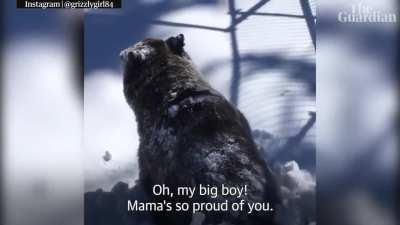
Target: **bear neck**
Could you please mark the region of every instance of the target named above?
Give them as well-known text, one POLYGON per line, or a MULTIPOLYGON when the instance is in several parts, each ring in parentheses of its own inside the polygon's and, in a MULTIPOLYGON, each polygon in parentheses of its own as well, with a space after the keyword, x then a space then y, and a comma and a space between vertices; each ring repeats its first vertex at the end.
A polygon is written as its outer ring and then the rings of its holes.
POLYGON ((142 82, 139 87, 128 83, 124 85, 128 103, 135 113, 138 125, 139 133, 143 133, 145 129, 156 124, 163 119, 163 116, 168 113, 168 108, 178 99, 190 92, 196 92, 213 90, 212 89, 209 84, 202 79, 199 73, 191 63, 186 60, 173 58, 169 60, 165 69, 158 71, 155 75, 154 71, 144 72, 144 74, 152 74, 152 76, 147 76, 147 79, 142 82))

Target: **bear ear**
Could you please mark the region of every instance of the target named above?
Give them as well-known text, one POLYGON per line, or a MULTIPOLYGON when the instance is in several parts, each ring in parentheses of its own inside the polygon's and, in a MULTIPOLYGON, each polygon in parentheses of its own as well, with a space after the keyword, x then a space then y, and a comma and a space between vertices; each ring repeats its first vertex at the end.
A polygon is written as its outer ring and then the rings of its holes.
POLYGON ((166 40, 166 42, 171 51, 175 53, 175 54, 182 55, 183 51, 183 48, 185 44, 184 41, 184 36, 183 34, 179 34, 179 35, 175 37, 171 37, 166 40))
POLYGON ((185 45, 184 40, 184 35, 183 34, 179 34, 176 38, 178 43, 178 46, 183 49, 184 45, 185 45))

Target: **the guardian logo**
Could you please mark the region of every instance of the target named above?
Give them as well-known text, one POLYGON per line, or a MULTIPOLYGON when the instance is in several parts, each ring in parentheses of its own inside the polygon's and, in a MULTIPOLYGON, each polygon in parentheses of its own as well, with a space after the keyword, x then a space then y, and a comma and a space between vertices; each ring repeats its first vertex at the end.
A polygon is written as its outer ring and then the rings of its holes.
POLYGON ((370 6, 365 4, 361 2, 357 3, 359 4, 354 4, 350 7, 349 11, 340 11, 338 14, 338 21, 342 23, 393 23, 397 22, 397 15, 394 13, 389 13, 376 10, 370 6))

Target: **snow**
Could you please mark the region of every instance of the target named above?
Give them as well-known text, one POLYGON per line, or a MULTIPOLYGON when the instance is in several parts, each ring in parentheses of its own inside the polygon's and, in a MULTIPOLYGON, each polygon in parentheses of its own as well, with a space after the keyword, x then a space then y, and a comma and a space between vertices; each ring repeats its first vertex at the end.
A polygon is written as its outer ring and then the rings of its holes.
POLYGON ((152 46, 145 45, 144 46, 142 42, 138 42, 134 47, 130 47, 121 51, 120 56, 125 63, 128 62, 129 58, 129 54, 132 54, 136 56, 136 57, 140 57, 140 60, 145 61, 148 57, 148 56, 154 52, 154 48, 150 47, 152 46))
POLYGON ((294 161, 290 161, 286 163, 285 163, 283 167, 285 175, 284 176, 289 188, 291 189, 293 193, 297 194, 301 194, 307 192, 315 192, 316 184, 316 178, 311 175, 307 170, 304 170, 300 169, 298 164, 294 161))
POLYGON ((177 105, 173 105, 168 108, 168 113, 171 118, 173 118, 177 115, 179 110, 179 106, 177 105))

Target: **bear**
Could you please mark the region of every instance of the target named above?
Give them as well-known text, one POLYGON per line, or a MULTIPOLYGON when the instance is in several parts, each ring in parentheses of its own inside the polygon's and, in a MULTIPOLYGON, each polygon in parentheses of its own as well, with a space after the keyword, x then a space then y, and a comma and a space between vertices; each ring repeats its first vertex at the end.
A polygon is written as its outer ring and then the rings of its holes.
MULTIPOLYGON (((270 212, 254 212, 250 214, 246 211, 216 211, 202 212, 202 219, 201 224, 270 225, 274 224, 275 207, 279 201, 279 195, 276 181, 270 169, 267 165, 252 137, 252 133, 248 122, 242 113, 221 94, 210 85, 203 77, 184 48, 185 44, 184 36, 181 34, 165 39, 147 38, 121 51, 120 55, 123 69, 123 90, 127 103, 132 109, 136 118, 140 140, 138 152, 139 168, 139 182, 154 201, 161 202, 165 200, 175 202, 206 202, 221 203, 227 200, 233 202, 242 200, 247 203, 267 202, 272 206, 270 212), (219 187, 223 184, 230 187, 243 187, 247 185, 248 193, 240 198, 236 196, 219 196, 215 198, 197 195, 192 198, 185 196, 154 196, 152 192, 154 186, 163 184, 175 191, 179 187, 198 187, 199 185, 219 187)), ((167 212, 154 212, 155 221, 159 225, 190 225, 194 217, 192 211, 173 211, 167 212)))

